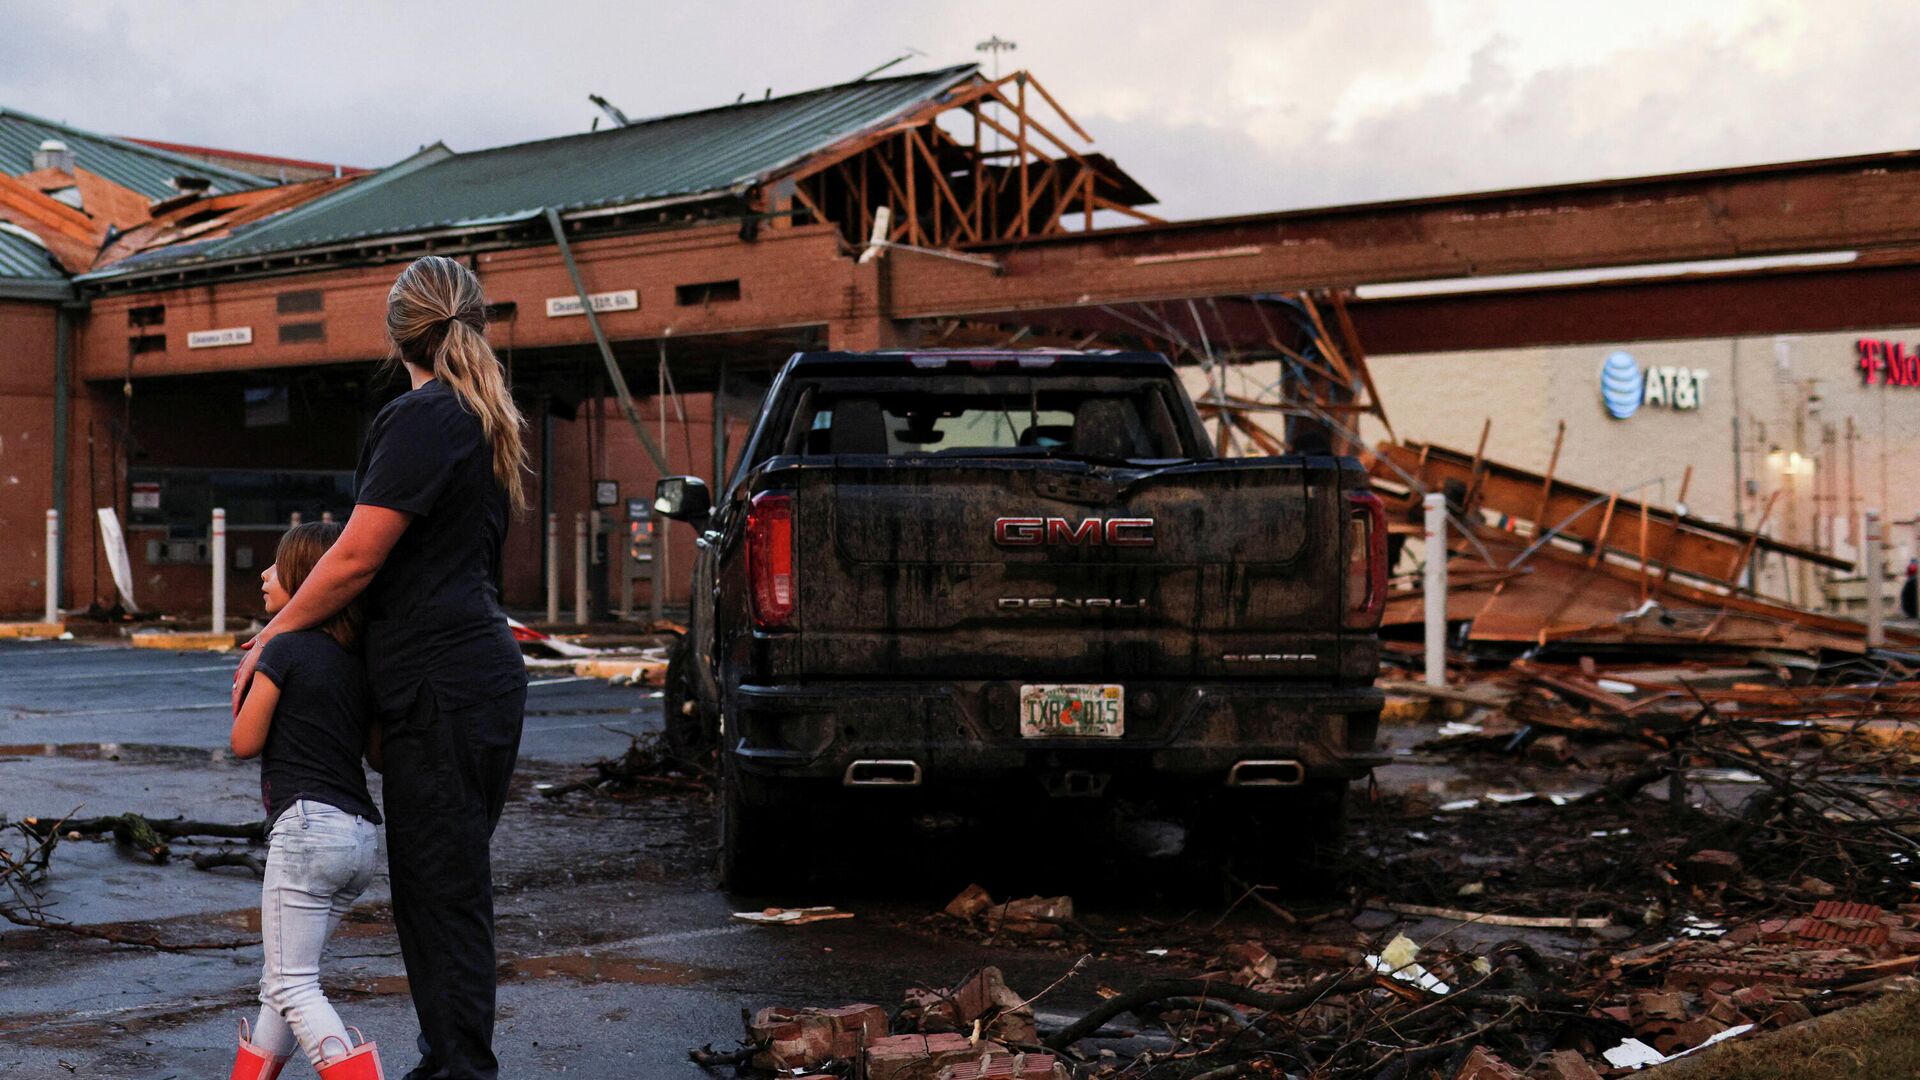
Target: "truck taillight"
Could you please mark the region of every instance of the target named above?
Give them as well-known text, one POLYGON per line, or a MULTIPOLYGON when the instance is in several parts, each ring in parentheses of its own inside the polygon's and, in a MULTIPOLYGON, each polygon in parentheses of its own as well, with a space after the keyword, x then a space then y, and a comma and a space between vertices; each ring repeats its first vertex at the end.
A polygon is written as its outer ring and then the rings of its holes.
POLYGON ((1348 492, 1348 558, 1344 625, 1351 629, 1371 629, 1377 627, 1383 611, 1387 589, 1387 533, 1383 501, 1375 494, 1367 491, 1348 492))
POLYGON ((745 555, 750 583, 753 620, 758 629, 783 629, 791 625, 795 611, 795 587, 793 575, 793 530, 792 495, 780 493, 761 493, 752 499, 747 517, 745 555))

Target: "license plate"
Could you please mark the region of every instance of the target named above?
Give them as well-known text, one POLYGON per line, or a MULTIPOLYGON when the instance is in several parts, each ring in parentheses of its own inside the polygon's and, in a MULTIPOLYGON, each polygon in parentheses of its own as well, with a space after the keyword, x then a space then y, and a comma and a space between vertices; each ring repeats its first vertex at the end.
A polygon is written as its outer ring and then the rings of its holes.
POLYGON ((1022 737, 1121 737, 1124 733, 1124 712, 1122 686, 1107 684, 1028 684, 1022 686, 1020 701, 1020 723, 1022 737))

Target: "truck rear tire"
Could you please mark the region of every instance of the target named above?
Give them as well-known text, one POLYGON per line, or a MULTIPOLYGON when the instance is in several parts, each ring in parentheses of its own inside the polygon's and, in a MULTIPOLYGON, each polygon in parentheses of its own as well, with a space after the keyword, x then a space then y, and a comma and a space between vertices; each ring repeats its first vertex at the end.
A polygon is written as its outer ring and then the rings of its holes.
POLYGON ((773 793, 753 777, 742 773, 731 755, 723 754, 719 781, 716 820, 718 839, 716 868, 719 885, 727 891, 751 894, 762 893, 789 875, 792 850, 782 850, 781 836, 793 837, 792 822, 773 793))
POLYGON ((717 737, 711 717, 698 698, 692 667, 695 662, 690 645, 684 636, 671 647, 663 682, 663 733, 667 750, 673 758, 696 770, 712 770, 717 737))

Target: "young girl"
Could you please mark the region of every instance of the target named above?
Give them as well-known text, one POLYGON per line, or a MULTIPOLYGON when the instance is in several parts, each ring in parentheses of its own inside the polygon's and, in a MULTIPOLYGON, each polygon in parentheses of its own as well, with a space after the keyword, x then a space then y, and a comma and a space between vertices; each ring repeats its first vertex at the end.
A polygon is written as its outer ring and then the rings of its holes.
MULTIPOLYGON (((232 1080, 274 1080, 298 1043, 323 1080, 380 1080, 378 1053, 369 1041, 356 1048, 319 984, 319 964, 327 937, 371 881, 376 868, 378 813, 370 797, 361 763, 363 752, 377 765, 378 749, 370 718, 365 672, 355 649, 360 626, 358 605, 351 605, 318 629, 283 633, 266 644, 231 730, 231 749, 238 758, 261 756, 261 785, 271 844, 263 883, 261 922, 265 960, 258 1018, 250 1034, 243 1020, 232 1080)), ((282 609, 341 531, 339 524, 317 522, 295 526, 282 537, 274 563, 260 576, 268 615, 282 609)))

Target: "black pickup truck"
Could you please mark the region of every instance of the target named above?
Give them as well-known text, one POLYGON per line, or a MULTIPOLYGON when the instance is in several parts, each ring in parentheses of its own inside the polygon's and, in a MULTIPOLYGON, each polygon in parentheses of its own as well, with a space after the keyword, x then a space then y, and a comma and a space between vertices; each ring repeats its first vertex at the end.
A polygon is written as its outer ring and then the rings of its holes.
POLYGON ((1298 854, 1301 840, 1336 836, 1346 784, 1376 764, 1378 624, 1386 586, 1386 532, 1380 503, 1355 459, 1325 455, 1219 458, 1170 362, 1154 353, 986 352, 800 353, 778 375, 718 505, 697 477, 662 479, 654 509, 700 530, 689 629, 668 670, 668 740, 680 755, 719 758, 722 884, 748 891, 793 875, 811 825, 845 813, 899 813, 888 798, 997 793, 1141 799, 1182 809, 1244 854, 1298 854))

